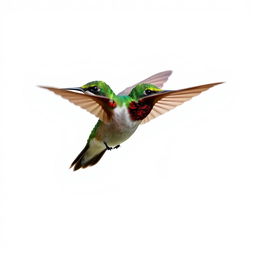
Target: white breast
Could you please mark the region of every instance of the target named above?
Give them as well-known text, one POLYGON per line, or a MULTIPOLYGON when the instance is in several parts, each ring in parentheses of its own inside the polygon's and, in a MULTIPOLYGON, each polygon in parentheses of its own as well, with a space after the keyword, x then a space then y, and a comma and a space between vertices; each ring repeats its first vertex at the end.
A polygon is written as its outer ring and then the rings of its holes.
POLYGON ((124 107, 116 107, 114 110, 112 122, 106 125, 104 130, 105 130, 104 134, 105 140, 108 144, 110 146, 115 146, 122 143, 122 142, 126 140, 134 133, 141 121, 132 121, 129 115, 128 110, 127 108, 123 106, 124 107))
POLYGON ((114 113, 113 120, 116 124, 116 125, 120 127, 120 128, 127 129, 133 128, 133 127, 138 125, 136 121, 132 121, 130 117, 128 112, 128 108, 123 106, 124 107, 118 107, 114 109, 114 113))

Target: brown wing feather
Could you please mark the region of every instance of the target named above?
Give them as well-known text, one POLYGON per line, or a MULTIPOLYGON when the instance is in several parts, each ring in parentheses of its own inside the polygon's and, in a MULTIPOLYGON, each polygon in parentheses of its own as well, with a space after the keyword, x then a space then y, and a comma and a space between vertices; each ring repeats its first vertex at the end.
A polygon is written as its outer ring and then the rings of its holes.
POLYGON ((129 95, 129 94, 133 88, 137 86, 139 84, 143 84, 147 83, 148 84, 152 84, 160 88, 162 88, 163 84, 167 81, 169 77, 172 73, 172 71, 168 70, 170 71, 164 71, 156 74, 147 78, 148 79, 143 80, 138 83, 127 88, 118 94, 119 95, 129 95))
POLYGON ((107 107, 107 104, 109 100, 107 97, 92 95, 73 92, 63 89, 56 88, 43 86, 39 86, 42 88, 47 89, 53 92, 58 95, 59 95, 73 103, 88 111, 93 114, 101 120, 106 123, 110 120, 111 114, 107 107))
POLYGON ((151 111, 148 116, 144 119, 143 119, 142 123, 145 123, 159 116, 189 100, 193 97, 196 96, 202 92, 207 90, 212 87, 222 83, 224 82, 219 82, 217 83, 213 83, 184 89, 173 91, 166 92, 156 95, 145 97, 144 100, 153 100, 154 105, 151 111))

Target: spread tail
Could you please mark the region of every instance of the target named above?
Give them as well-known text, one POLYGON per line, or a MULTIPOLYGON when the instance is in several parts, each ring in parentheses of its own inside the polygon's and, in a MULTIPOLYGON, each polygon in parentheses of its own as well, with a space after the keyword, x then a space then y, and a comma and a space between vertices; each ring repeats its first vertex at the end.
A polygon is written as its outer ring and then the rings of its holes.
POLYGON ((95 165, 101 158, 103 156, 107 149, 103 143, 99 143, 101 142, 95 140, 95 141, 89 143, 89 141, 85 147, 76 158, 72 163, 70 167, 71 169, 73 166, 73 170, 75 171, 81 168, 85 168, 89 166, 95 165))

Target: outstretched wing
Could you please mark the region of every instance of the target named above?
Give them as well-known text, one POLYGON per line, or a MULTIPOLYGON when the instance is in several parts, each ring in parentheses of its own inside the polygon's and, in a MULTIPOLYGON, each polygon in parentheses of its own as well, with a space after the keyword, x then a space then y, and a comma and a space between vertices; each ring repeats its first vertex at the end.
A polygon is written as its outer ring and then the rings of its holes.
POLYGON ((179 90, 164 92, 156 95, 148 96, 144 98, 143 97, 143 101, 150 101, 153 103, 153 107, 151 111, 145 119, 143 119, 142 123, 145 123, 159 116, 189 100, 193 97, 198 95, 202 92, 207 90, 212 87, 222 83, 224 82, 217 82, 219 83, 214 83, 202 85, 194 87, 179 90))
POLYGON ((167 81, 169 77, 172 73, 172 71, 165 71, 156 74, 134 85, 127 88, 118 94, 119 95, 129 95, 129 94, 133 88, 137 86, 139 84, 152 84, 160 88, 162 88, 163 84, 167 81))
POLYGON ((111 117, 111 113, 108 109, 107 104, 110 101, 107 97, 92 95, 87 94, 72 92, 65 89, 62 89, 44 86, 39 86, 42 88, 47 89, 53 92, 58 95, 62 96, 64 98, 86 110, 93 114, 105 123, 109 121, 111 117))

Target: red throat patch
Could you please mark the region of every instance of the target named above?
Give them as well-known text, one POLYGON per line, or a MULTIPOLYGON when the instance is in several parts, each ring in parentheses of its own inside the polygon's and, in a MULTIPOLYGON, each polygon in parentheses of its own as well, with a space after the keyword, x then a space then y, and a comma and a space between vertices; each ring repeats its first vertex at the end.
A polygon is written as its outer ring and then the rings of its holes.
POLYGON ((108 106, 112 108, 115 108, 116 106, 116 102, 112 100, 111 99, 108 103, 108 106))
POLYGON ((134 102, 136 101, 131 102, 128 109, 132 120, 143 120, 150 112, 153 106, 152 105, 142 101, 141 99, 139 102, 134 102))

